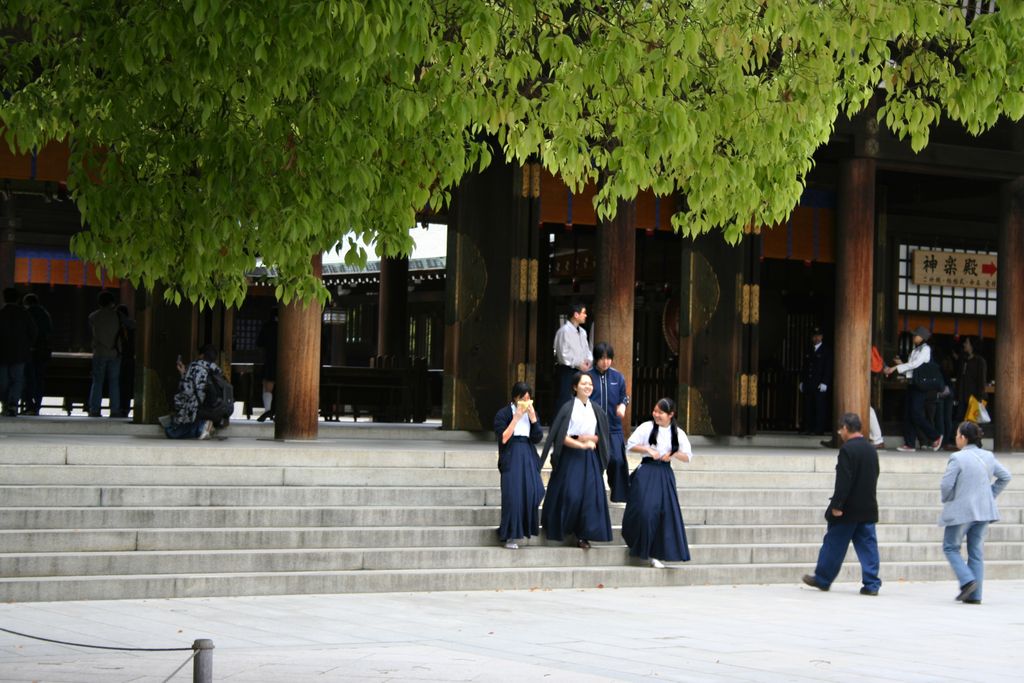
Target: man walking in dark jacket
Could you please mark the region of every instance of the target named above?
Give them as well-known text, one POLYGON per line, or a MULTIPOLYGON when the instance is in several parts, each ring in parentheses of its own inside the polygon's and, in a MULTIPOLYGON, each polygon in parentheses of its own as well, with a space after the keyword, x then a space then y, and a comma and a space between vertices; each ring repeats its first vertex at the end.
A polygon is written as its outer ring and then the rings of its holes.
POLYGON ((841 420, 838 433, 843 443, 838 455, 834 493, 825 515, 828 524, 814 574, 802 576, 803 583, 826 592, 839 573, 851 540, 861 566, 863 586, 859 592, 863 595, 877 595, 881 584, 879 576, 879 558, 875 525, 878 519, 878 509, 876 491, 879 468, 877 452, 872 444, 863 437, 861 420, 856 413, 845 413, 841 420))

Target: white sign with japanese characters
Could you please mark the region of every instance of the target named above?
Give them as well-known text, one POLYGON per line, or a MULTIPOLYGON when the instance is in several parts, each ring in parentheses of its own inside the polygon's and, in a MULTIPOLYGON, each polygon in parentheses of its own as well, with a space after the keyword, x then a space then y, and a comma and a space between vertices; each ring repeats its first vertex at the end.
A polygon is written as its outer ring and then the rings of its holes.
POLYGON ((917 249, 913 253, 912 282, 917 285, 930 285, 982 289, 995 289, 997 285, 997 256, 993 254, 937 251, 917 249))

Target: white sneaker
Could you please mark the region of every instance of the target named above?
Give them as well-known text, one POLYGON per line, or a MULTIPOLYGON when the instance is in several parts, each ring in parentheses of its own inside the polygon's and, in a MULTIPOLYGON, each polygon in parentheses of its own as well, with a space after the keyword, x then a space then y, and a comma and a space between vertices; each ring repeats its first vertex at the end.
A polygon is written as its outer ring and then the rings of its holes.
POLYGON ((203 424, 202 430, 198 438, 200 440, 206 440, 210 439, 213 433, 213 424, 211 420, 206 420, 203 424))
POLYGON ((650 565, 653 568, 660 569, 664 569, 665 565, 661 561, 653 557, 649 559, 650 565))
POLYGON ((517 550, 519 547, 517 543, 513 541, 509 541, 507 542, 506 542, 504 547, 507 549, 513 550, 517 550))

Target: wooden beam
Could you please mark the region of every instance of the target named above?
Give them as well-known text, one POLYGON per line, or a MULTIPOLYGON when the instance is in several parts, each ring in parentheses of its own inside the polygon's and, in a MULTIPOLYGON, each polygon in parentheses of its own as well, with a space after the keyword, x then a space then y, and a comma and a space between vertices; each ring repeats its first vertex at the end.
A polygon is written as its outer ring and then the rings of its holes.
MULTIPOLYGON (((593 343, 610 342, 616 351, 614 366, 624 375, 628 393, 632 394, 634 318, 635 300, 637 205, 635 201, 619 201, 615 218, 602 223, 597 232, 597 259, 593 316, 595 325, 593 343)), ((627 436, 629 431, 631 405, 623 422, 627 436)), ((640 411, 650 410, 650 406, 639 406, 640 411)))
MULTIPOLYGON (((275 440, 316 440, 318 433, 322 307, 317 301, 307 304, 297 300, 279 307, 278 349, 279 357, 288 361, 279 363, 275 390, 275 440)), ((317 254, 313 259, 313 268, 318 277, 321 273, 321 255, 317 254)))
POLYGON ((1019 451, 1024 449, 1024 422, 1020 419, 1024 411, 1024 392, 1020 380, 1024 375, 1024 316, 1024 291, 1016 274, 1024 260, 1024 176, 1002 186, 1001 219, 998 248, 997 325, 995 375, 997 379, 994 424, 995 449, 999 451, 1019 451))
POLYGON ((836 420, 844 413, 853 412, 859 415, 866 429, 870 399, 870 364, 875 206, 875 163, 873 159, 853 158, 841 162, 836 235, 836 312, 834 354, 834 416, 836 420))

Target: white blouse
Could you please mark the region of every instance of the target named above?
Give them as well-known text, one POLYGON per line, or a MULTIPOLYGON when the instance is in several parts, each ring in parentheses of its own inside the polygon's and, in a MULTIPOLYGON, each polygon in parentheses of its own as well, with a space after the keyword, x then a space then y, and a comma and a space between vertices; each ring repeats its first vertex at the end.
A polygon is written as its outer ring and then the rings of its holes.
MULTIPOLYGON (((645 446, 649 445, 650 434, 655 425, 654 421, 646 421, 634 430, 626 444, 627 451, 636 446, 645 446)), ((669 455, 672 451, 672 442, 671 427, 658 427, 655 447, 661 456, 669 455)), ((694 459, 690 443, 682 429, 677 427, 678 445, 678 450, 683 453, 690 454, 690 460, 694 459)))
POLYGON ((931 354, 929 345, 925 342, 911 350, 908 362, 900 364, 895 366, 895 371, 909 379, 913 377, 913 370, 923 364, 931 361, 931 354))
MULTIPOLYGON (((512 436, 521 436, 530 437, 531 427, 529 417, 529 413, 525 412, 518 420, 515 425, 512 436)), ((513 402, 511 406, 514 416, 518 406, 513 402)))
POLYGON ((585 406, 578 398, 574 398, 571 415, 569 420, 568 427, 566 434, 570 436, 581 435, 593 435, 597 434, 597 419, 593 409, 593 402, 589 400, 585 406))

